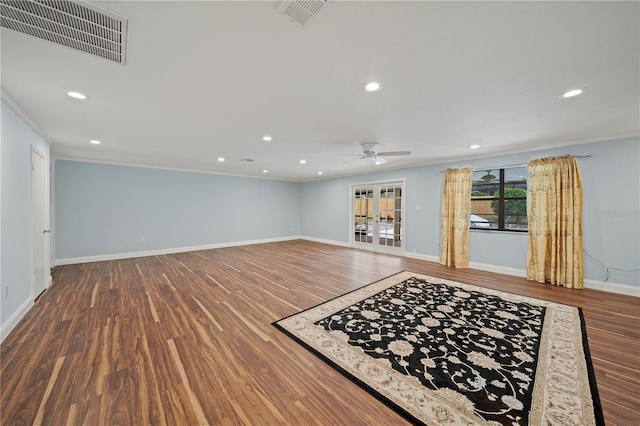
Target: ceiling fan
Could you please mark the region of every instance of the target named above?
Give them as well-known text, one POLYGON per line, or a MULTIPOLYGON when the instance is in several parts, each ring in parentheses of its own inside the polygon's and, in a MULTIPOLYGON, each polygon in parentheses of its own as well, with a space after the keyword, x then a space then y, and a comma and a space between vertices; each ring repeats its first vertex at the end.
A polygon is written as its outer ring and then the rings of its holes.
POLYGON ((356 155, 359 157, 347 162, 354 161, 360 159, 373 159, 376 165, 387 163, 384 157, 399 156, 410 155, 412 151, 397 151, 377 152, 372 149, 377 145, 380 145, 376 142, 365 142, 361 143, 362 151, 364 151, 360 154, 346 154, 349 155, 356 155))

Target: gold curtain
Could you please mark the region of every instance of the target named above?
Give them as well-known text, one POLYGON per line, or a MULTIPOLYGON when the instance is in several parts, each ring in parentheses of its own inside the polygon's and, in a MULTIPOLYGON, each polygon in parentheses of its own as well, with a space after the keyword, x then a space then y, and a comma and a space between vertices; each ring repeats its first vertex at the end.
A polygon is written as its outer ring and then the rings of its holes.
POLYGON ((470 215, 470 203, 473 171, 470 167, 466 169, 447 169, 445 173, 442 198, 441 235, 439 263, 448 266, 453 266, 457 268, 469 268, 469 237, 470 215))
POLYGON ((571 156, 537 159, 528 163, 528 203, 529 239, 527 261, 527 279, 573 288, 584 288, 582 232, 582 183, 581 176, 576 158, 571 156))

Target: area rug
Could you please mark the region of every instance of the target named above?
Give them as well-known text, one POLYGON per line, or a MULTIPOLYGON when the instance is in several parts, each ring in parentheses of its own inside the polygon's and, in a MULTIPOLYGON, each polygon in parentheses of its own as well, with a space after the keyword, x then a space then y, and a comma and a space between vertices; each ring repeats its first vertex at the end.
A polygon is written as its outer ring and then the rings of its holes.
POLYGON ((591 365, 582 314, 579 308, 404 271, 273 323, 274 325, 414 424, 441 425, 603 425, 604 421, 591 365))

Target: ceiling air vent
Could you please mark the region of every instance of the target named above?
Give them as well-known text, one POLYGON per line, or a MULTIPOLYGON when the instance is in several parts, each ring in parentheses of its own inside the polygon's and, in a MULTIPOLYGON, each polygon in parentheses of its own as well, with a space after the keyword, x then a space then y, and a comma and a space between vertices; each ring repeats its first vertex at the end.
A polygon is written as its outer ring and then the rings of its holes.
POLYGON ((329 0, 290 0, 292 1, 284 0, 277 9, 277 12, 287 17, 292 21, 303 27, 307 26, 311 19, 318 15, 321 11, 325 9, 328 4, 329 0))
POLYGON ((10 29, 103 58, 125 65, 126 55, 127 25, 126 19, 88 4, 63 0, 0 0, 0 25, 4 28, 10 29))

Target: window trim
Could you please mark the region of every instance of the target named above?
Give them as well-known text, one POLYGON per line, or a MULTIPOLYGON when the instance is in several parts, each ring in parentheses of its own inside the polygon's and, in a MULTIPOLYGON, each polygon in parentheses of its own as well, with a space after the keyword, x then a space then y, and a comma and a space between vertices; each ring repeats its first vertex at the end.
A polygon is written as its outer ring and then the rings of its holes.
MULTIPOLYGON (((510 167, 504 167, 493 169, 499 171, 499 183, 498 209, 497 216, 498 214, 497 228, 489 228, 475 227, 470 223, 469 230, 475 230, 493 232, 511 232, 520 234, 529 233, 528 224, 526 230, 510 229, 505 228, 505 202, 509 200, 523 200, 527 201, 528 197, 528 179, 527 182, 527 195, 523 197, 512 197, 505 200, 505 169, 516 168, 520 168, 524 166, 514 166, 510 167)), ((483 199, 472 195, 470 198, 470 202, 483 199)), ((474 170, 474 172, 484 170, 474 170)), ((473 214, 471 211, 469 215, 473 214)), ((526 211, 528 217, 528 210, 527 212, 526 211)))

